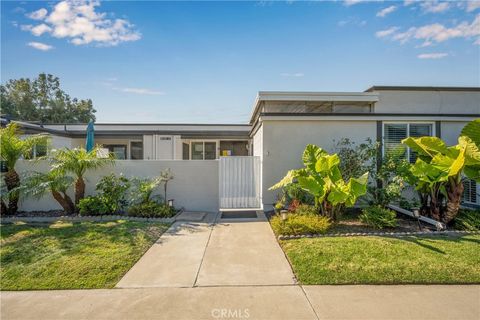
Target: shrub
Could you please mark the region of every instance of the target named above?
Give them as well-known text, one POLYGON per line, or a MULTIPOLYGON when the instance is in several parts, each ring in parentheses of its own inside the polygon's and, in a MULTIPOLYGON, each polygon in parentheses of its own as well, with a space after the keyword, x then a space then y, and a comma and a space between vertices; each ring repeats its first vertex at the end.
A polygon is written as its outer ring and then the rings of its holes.
POLYGON ((105 176, 97 183, 96 188, 105 203, 109 208, 109 213, 114 213, 123 209, 127 205, 126 194, 131 185, 129 179, 122 175, 118 176, 112 173, 112 174, 105 176))
POLYGON ((302 204, 297 206, 294 212, 295 214, 306 215, 318 215, 318 209, 313 206, 309 205, 302 204))
POLYGON ((132 205, 128 210, 128 214, 135 217, 154 218, 166 218, 171 217, 175 215, 175 211, 172 207, 152 201, 147 201, 149 202, 145 202, 138 204, 132 205))
POLYGON ((306 204, 314 204, 314 197, 311 195, 306 191, 297 183, 293 183, 283 187, 282 190, 285 197, 286 202, 290 203, 290 204, 294 201, 298 201, 299 203, 306 204))
POLYGON ((461 209, 456 217, 454 221, 454 225, 455 229, 473 231, 480 231, 480 210, 461 209))
POLYGON ((360 216, 360 220, 367 225, 376 229, 382 229, 388 227, 393 227, 397 226, 396 214, 394 211, 378 206, 372 206, 362 210, 362 214, 360 216))
POLYGON ((281 215, 276 215, 270 220, 271 224, 273 230, 276 235, 294 235, 317 234, 326 233, 331 224, 331 223, 328 217, 318 215, 302 214, 293 213, 288 215, 286 220, 282 220, 281 215))
POLYGON ((107 204, 104 198, 99 196, 90 196, 80 200, 78 206, 80 215, 86 216, 90 216, 105 215, 111 213, 110 207, 107 204))

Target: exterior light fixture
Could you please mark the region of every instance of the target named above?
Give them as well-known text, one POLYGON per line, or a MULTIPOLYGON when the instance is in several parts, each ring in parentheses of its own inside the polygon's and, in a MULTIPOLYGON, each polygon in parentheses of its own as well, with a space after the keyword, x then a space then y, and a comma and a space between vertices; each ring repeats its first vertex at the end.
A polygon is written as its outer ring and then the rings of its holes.
POLYGON ((419 208, 415 207, 416 208, 412 208, 413 215, 417 220, 419 231, 421 231, 421 225, 419 217, 420 219, 420 212, 419 208))
POLYGON ((287 218, 288 212, 287 210, 286 210, 281 210, 281 217, 284 222, 287 218))
POLYGON ((168 205, 169 207, 173 207, 174 205, 174 199, 169 199, 168 201, 168 205))

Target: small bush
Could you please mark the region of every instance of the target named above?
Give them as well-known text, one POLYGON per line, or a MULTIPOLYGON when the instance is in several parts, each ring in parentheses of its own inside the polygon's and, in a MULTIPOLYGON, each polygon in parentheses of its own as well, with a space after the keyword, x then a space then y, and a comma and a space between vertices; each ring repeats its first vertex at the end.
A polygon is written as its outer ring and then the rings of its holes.
POLYGON ((455 229, 461 230, 474 231, 480 231, 480 210, 461 209, 456 217, 454 221, 454 225, 455 229))
POLYGON ((292 213, 288 215, 286 220, 282 220, 281 216, 279 215, 274 216, 270 221, 273 230, 276 235, 296 235, 315 234, 319 234, 326 233, 331 224, 331 223, 328 217, 317 215, 292 213))
POLYGON ((313 206, 309 205, 301 204, 296 207, 294 212, 295 214, 306 215, 317 215, 319 214, 318 209, 313 206))
POLYGON ((175 215, 175 209, 171 207, 152 201, 132 205, 128 210, 128 215, 136 217, 153 218, 166 218, 171 217, 175 215))
POLYGON ((90 196, 92 197, 87 197, 80 200, 78 206, 80 215, 87 216, 94 216, 110 214, 111 212, 110 208, 102 197, 96 196, 97 197, 90 196))
POLYGON ((360 220, 367 225, 376 229, 382 229, 388 227, 397 227, 396 213, 392 210, 377 206, 372 206, 362 210, 362 214, 360 216, 360 220))
POLYGON ((131 184, 128 178, 127 178, 122 175, 117 176, 112 173, 112 174, 105 176, 97 183, 96 188, 100 195, 102 199, 109 207, 109 211, 113 213, 117 212, 123 209, 127 204, 126 195, 129 188, 131 184))

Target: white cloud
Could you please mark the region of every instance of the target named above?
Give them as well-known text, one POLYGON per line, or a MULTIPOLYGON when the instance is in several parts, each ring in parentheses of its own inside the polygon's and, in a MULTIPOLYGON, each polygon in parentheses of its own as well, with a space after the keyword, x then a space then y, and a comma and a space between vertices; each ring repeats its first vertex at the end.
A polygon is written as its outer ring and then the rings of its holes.
POLYGON ((346 7, 350 6, 363 3, 374 2, 382 2, 385 0, 344 0, 343 3, 346 7))
POLYGON ((122 92, 138 94, 143 95, 164 95, 165 93, 161 91, 157 91, 144 88, 115 88, 118 90, 122 91, 122 92))
POLYGON ((480 8, 480 1, 478 0, 474 0, 476 1, 467 1, 466 4, 467 4, 466 9, 467 12, 471 12, 475 10, 480 8))
POLYGON ((383 9, 378 12, 377 12, 376 16, 379 17, 384 17, 393 12, 398 8, 394 5, 387 7, 383 9))
MULTIPOLYGON (((395 30, 386 34, 383 33, 383 37, 390 37, 391 40, 397 41, 403 44, 411 40, 419 40, 423 41, 422 46, 428 46, 432 44, 446 41, 455 38, 463 38, 468 39, 475 38, 475 44, 480 36, 480 13, 475 18, 471 23, 464 21, 449 28, 441 24, 437 23, 426 25, 419 27, 411 27, 407 30, 403 32, 396 32, 399 30, 395 30)), ((379 37, 378 33, 384 32, 380 31, 375 34, 379 37)))
POLYGON ((48 51, 54 48, 54 47, 43 43, 37 42, 29 42, 27 45, 36 49, 43 51, 48 51))
POLYGON ((38 10, 30 13, 26 15, 31 19, 36 20, 43 20, 46 16, 48 13, 48 11, 44 8, 42 8, 38 10))
POLYGON ((46 32, 50 32, 53 30, 47 25, 42 23, 42 24, 36 26, 31 28, 30 30, 33 35, 38 36, 39 36, 46 32))
POLYGON ((432 0, 434 1, 425 1, 421 2, 421 6, 422 8, 425 12, 434 13, 440 13, 445 11, 449 9, 451 5, 447 2, 439 2, 436 0, 432 0))
POLYGON ((440 59, 448 56, 448 54, 446 53, 426 53, 424 54, 419 54, 417 57, 417 58, 422 59, 440 59))
POLYGON ((304 75, 304 73, 298 72, 296 73, 281 73, 280 76, 285 77, 303 77, 304 75))
POLYGON ((404 0, 404 6, 409 6, 415 3, 415 0, 404 0))
POLYGON ((43 8, 28 15, 32 19, 40 20, 44 23, 26 30, 31 31, 34 35, 38 36, 44 33, 48 33, 57 38, 67 38, 75 45, 83 45, 92 43, 107 46, 115 46, 122 42, 139 40, 141 35, 128 20, 122 19, 108 19, 106 13, 100 13, 95 11, 96 7, 100 6, 100 1, 74 0, 65 0, 56 4, 50 14, 43 8))
POLYGON ((378 31, 375 33, 376 37, 381 38, 389 36, 396 32, 399 28, 400 27, 391 27, 389 28, 384 30, 378 31))

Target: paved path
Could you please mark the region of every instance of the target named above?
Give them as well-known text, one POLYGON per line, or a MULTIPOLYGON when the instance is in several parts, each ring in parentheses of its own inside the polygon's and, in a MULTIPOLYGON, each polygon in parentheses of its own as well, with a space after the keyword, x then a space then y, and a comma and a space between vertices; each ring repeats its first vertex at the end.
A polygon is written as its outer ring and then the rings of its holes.
POLYGON ((0 319, 238 319, 292 319, 296 320, 309 319, 410 319, 451 319, 480 320, 480 286, 400 286, 296 286, 292 271, 265 218, 241 222, 221 220, 214 224, 218 215, 208 214, 202 222, 177 222, 157 241, 118 284, 116 289, 106 290, 80 290, 1 292, 0 319))
POLYGON ((290 319, 294 320, 311 319, 367 319, 382 320, 386 319, 405 320, 425 319, 446 320, 478 320, 480 316, 480 286, 303 286, 291 285, 287 286, 252 286, 177 288, 150 288, 128 289, 7 292, 1 292, 1 319, 166 319, 170 320, 183 319, 271 319, 277 320, 290 319))
POLYGON ((237 220, 218 220, 218 215, 212 214, 207 215, 203 222, 177 222, 159 239, 121 280, 116 286, 119 288, 162 287, 185 287, 239 285, 286 285, 295 283, 294 276, 289 264, 276 240, 267 220, 263 214, 259 212, 259 219, 237 220))

